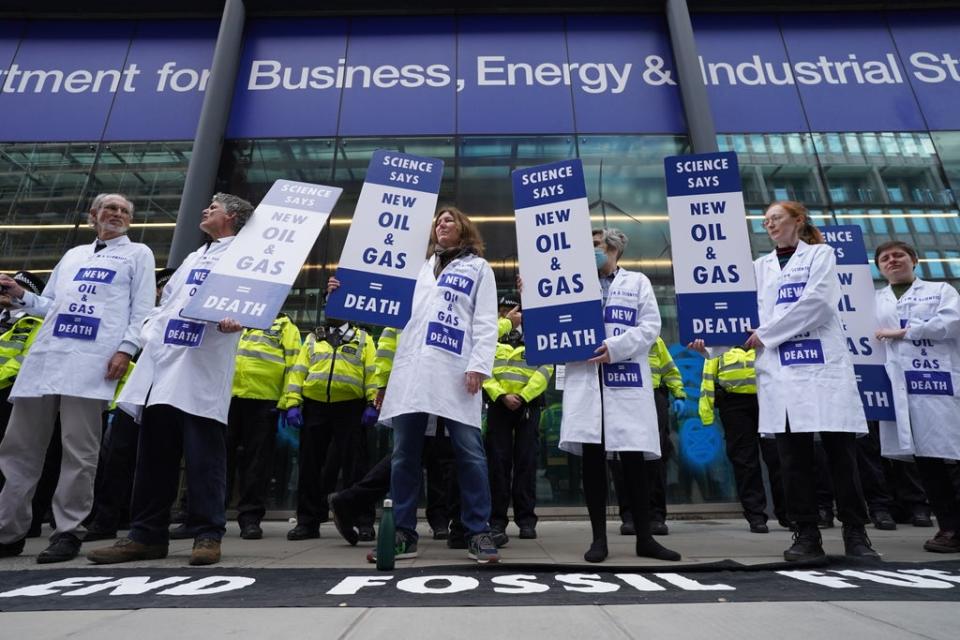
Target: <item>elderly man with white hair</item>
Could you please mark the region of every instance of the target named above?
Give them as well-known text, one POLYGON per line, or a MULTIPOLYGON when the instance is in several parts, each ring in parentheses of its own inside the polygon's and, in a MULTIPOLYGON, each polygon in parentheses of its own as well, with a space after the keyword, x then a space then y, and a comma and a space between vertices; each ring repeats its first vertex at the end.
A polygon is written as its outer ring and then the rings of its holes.
POLYGON ((100 194, 93 202, 88 217, 97 234, 95 241, 70 249, 56 266, 40 296, 25 290, 13 279, 0 274, 0 286, 15 305, 46 319, 25 359, 9 397, 15 405, 0 450, 0 470, 7 480, 0 495, 0 557, 20 555, 31 521, 31 497, 38 482, 58 414, 61 420, 63 453, 58 485, 52 502, 56 529, 47 548, 37 558, 38 563, 61 562, 77 556, 84 530, 82 523, 92 508, 94 483, 102 428, 102 414, 114 396, 118 382, 140 346, 140 327, 154 304, 154 255, 147 246, 129 241, 127 234, 135 206, 121 194, 100 194))

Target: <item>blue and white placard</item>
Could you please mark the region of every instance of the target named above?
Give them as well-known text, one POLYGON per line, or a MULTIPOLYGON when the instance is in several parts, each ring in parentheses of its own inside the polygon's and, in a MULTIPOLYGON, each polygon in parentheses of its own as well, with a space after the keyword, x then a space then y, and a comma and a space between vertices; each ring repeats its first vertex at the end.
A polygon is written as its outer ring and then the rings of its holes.
POLYGON ((858 225, 827 226, 821 229, 826 242, 834 249, 837 262, 837 272, 841 289, 841 301, 839 307, 865 413, 868 420, 895 420, 892 389, 884 367, 885 357, 884 345, 874 337, 877 326, 875 307, 875 289, 864 243, 862 230, 858 225))
POLYGON ((424 262, 444 166, 441 160, 385 150, 376 150, 373 154, 336 273, 341 286, 329 296, 325 312, 329 317, 403 329, 410 317, 414 291, 418 273, 424 262))
POLYGON ((586 360, 593 356, 605 337, 601 293, 594 254, 589 210, 581 160, 567 160, 512 172, 519 267, 524 286, 521 294, 526 361, 532 364, 559 363, 586 360))
POLYGON ((280 179, 276 181, 213 269, 207 274, 197 292, 183 310, 183 315, 190 318, 217 322, 225 318, 232 318, 249 328, 268 329, 273 323, 317 238, 342 192, 340 188, 280 179))
POLYGON ((673 265, 678 312, 680 341, 685 344, 699 337, 709 346, 733 346, 743 344, 752 330, 759 325, 755 279, 736 153, 731 152, 668 157, 664 159, 673 265))

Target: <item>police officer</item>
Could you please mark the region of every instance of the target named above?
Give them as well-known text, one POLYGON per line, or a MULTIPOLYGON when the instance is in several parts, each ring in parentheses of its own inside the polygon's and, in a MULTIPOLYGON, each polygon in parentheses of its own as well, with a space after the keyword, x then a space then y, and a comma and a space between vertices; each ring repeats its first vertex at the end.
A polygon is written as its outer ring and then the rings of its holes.
MULTIPOLYGON (((9 395, 21 365, 38 333, 43 319, 15 307, 0 309, 0 328, 4 333, 0 337, 0 440, 2 440, 13 406, 8 400, 9 395)), ((62 453, 60 424, 57 419, 43 464, 43 468, 32 501, 32 522, 26 537, 40 537, 43 522, 50 512, 60 470, 62 453)), ((31 272, 19 271, 12 278, 30 292, 39 295, 45 286, 43 280, 31 272)), ((0 296, 0 304, 11 304, 10 296, 0 296)), ((0 473, 0 489, 4 483, 4 478, 0 473)))
MULTIPOLYGON (((661 458, 649 461, 646 466, 650 491, 650 532, 655 535, 667 535, 669 531, 666 521, 666 465, 674 450, 669 434, 670 420, 670 409, 679 418, 683 411, 686 397, 681 374, 662 338, 658 336, 649 356, 651 371, 651 384, 654 389, 654 395, 661 446, 661 458)), ((627 529, 626 533, 631 535, 636 532, 631 529, 632 519, 628 506, 625 511, 628 517, 622 517, 627 529)))
POLYGON ((84 521, 92 506, 95 474, 102 429, 101 417, 131 359, 140 346, 140 328, 153 303, 154 254, 145 245, 131 242, 127 236, 134 205, 121 194, 101 194, 94 199, 88 218, 97 233, 96 241, 70 249, 55 267, 41 296, 30 292, 8 276, 0 276, 0 287, 22 308, 46 318, 23 364, 10 394, 14 406, 0 452, 0 469, 7 479, 0 497, 0 556, 19 555, 32 518, 29 497, 35 488, 58 413, 61 418, 63 451, 60 478, 52 505, 57 528, 47 549, 38 556, 38 563, 59 562, 74 558, 80 550, 84 521))
POLYGON ((291 380, 291 374, 300 351, 301 341, 299 330, 287 315, 281 313, 269 329, 246 329, 242 332, 237 353, 227 431, 227 500, 231 495, 231 484, 237 475, 238 487, 237 519, 241 532, 241 538, 250 540, 263 538, 260 523, 266 511, 265 505, 272 467, 278 409, 286 409, 282 401, 283 394, 291 380))
POLYGON ((940 553, 960 553, 960 489, 953 482, 960 456, 960 433, 955 427, 960 410, 960 295, 951 284, 944 282, 928 282, 916 277, 914 271, 918 261, 915 249, 907 243, 892 240, 876 248, 875 263, 889 285, 876 293, 877 337, 887 342, 885 366, 893 389, 896 420, 879 424, 883 456, 894 458, 914 457, 925 490, 939 527, 937 534, 923 545, 926 551, 940 553))
MULTIPOLYGON (((678 417, 682 414, 686 396, 680 372, 662 339, 659 336, 649 355, 651 374, 651 383, 654 387, 654 394, 661 445, 661 458, 647 461, 645 465, 647 471, 650 496, 650 530, 653 535, 668 535, 669 529, 666 523, 666 462, 674 451, 673 444, 669 436, 670 414, 670 395, 673 395, 672 410, 678 417)), ((633 514, 627 497, 621 461, 617 458, 610 458, 608 462, 617 495, 621 523, 620 530, 621 535, 635 535, 636 531, 633 514)))
MULTIPOLYGON (((483 388, 489 400, 487 416, 486 448, 491 490, 491 534, 497 546, 502 546, 506 537, 507 509, 512 497, 514 516, 521 540, 537 538, 536 529, 537 517, 535 513, 537 456, 539 452, 539 419, 543 404, 543 397, 553 372, 552 365, 532 366, 526 363, 522 327, 517 327, 501 337, 497 345, 492 376, 483 382, 483 388)), ((516 301, 503 297, 499 306, 512 308, 517 306, 516 301)))
POLYGON ((714 405, 719 412, 723 428, 727 456, 731 463, 744 516, 752 533, 768 533, 766 509, 766 494, 762 479, 761 455, 768 468, 775 513, 782 524, 788 528, 790 523, 786 519, 779 460, 775 439, 759 437, 759 408, 757 396, 755 364, 756 350, 734 347, 715 357, 705 360, 699 402, 699 413, 702 423, 708 426, 714 422, 714 405))
POLYGON ((352 324, 330 321, 308 335, 301 348, 283 397, 288 423, 301 428, 297 512, 297 525, 287 533, 288 540, 302 540, 320 537, 319 525, 328 518, 327 495, 335 489, 338 471, 342 471, 345 487, 363 478, 365 460, 359 455, 364 432, 361 428, 361 420, 368 402, 376 401, 378 390, 374 380, 376 350, 373 337, 366 331, 352 324))
POLYGON ((168 551, 170 509, 176 497, 181 456, 185 459, 189 498, 188 527, 195 537, 190 562, 193 566, 219 563, 226 520, 225 508, 226 456, 225 435, 236 351, 242 325, 228 317, 217 323, 185 320, 181 312, 229 247, 254 210, 252 204, 232 194, 217 193, 203 212, 200 227, 212 240, 187 257, 164 288, 161 304, 143 328, 144 347, 135 368, 117 400, 118 407, 140 419, 138 455, 131 506, 131 531, 112 546, 90 552, 87 559, 100 564, 164 558, 168 551))
MULTIPOLYGON (((0 337, 0 440, 2 440, 13 406, 7 401, 15 379, 30 347, 36 338, 43 320, 39 317, 18 309, 4 308, 0 312, 0 330, 4 331, 0 337)), ((12 277, 18 284, 35 295, 40 295, 45 283, 40 278, 30 272, 19 271, 12 277)), ((5 295, 0 295, 0 304, 11 305, 12 301, 5 295)), ((4 480, 0 476, 0 484, 4 480)))

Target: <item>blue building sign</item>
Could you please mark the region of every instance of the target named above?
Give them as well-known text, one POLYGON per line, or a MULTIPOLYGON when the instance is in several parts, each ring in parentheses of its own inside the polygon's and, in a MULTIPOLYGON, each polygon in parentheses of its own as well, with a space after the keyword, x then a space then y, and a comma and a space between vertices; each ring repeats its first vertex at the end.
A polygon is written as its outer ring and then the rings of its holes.
MULTIPOLYGON (((269 19, 248 21, 227 136, 237 138, 403 135, 686 133, 665 19, 657 15, 492 15, 269 19)), ((693 15, 702 72, 719 132, 883 131, 960 130, 960 111, 952 107, 960 100, 960 11, 712 14, 693 15)), ((193 138, 219 27, 215 20, 85 22, 82 30, 72 21, 9 21, 0 25, 0 141, 172 140, 193 138)))

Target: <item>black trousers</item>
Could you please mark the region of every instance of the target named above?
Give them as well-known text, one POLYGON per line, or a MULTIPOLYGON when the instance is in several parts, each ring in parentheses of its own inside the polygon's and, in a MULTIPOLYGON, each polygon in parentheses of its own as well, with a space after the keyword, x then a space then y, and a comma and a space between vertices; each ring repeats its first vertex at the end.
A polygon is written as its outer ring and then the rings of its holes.
MULTIPOLYGON (((338 500, 359 525, 363 523, 362 515, 374 512, 376 505, 390 492, 392 453, 382 458, 357 482, 338 493, 338 500)), ((431 528, 435 530, 451 528, 464 532, 460 519, 459 486, 450 464, 449 468, 443 475, 431 477, 431 470, 427 469, 428 481, 428 500, 427 515, 431 528), (432 510, 430 506, 431 494, 431 485, 437 486, 433 492, 436 503, 432 510), (449 527, 452 520, 454 525, 449 527)), ((445 447, 451 450, 450 460, 454 459, 448 436, 425 438, 423 464, 427 466, 427 450, 445 447)))
POLYGON ((539 450, 539 421, 541 411, 539 405, 525 405, 513 412, 500 401, 489 404, 487 416, 486 448, 491 494, 491 511, 490 524, 492 528, 503 530, 508 524, 507 510, 512 498, 515 524, 519 527, 536 527, 537 517, 535 513, 537 457, 539 450))
MULTIPOLYGON (((814 433, 791 433, 787 424, 787 432, 776 436, 782 471, 788 518, 799 524, 814 524, 818 521, 817 500, 817 471, 814 433)), ((857 466, 856 433, 820 432, 821 439, 838 507, 838 517, 845 526, 861 526, 867 522, 867 513, 857 466)))
MULTIPOLYGON (((625 505, 634 522, 638 538, 649 538, 650 510, 650 500, 648 483, 649 471, 642 452, 622 452, 618 453, 619 468, 622 475, 622 486, 616 490, 623 493, 621 500, 625 505)), ((602 444, 582 444, 582 478, 584 497, 588 510, 594 540, 606 537, 605 527, 608 486, 607 471, 607 460, 605 448, 602 444)))
POLYGON ((661 522, 666 521, 666 466, 673 453, 673 444, 669 437, 669 411, 670 397, 666 386, 661 386, 654 390, 654 395, 660 439, 661 456, 658 460, 645 461, 644 466, 646 470, 650 497, 649 514, 651 519, 661 522))
POLYGON ((734 394, 717 388, 716 403, 724 431, 726 454, 732 465, 738 494, 745 519, 751 523, 767 521, 766 509, 767 505, 766 494, 762 479, 761 456, 767 465, 775 513, 778 519, 786 517, 786 511, 779 456, 775 439, 769 438, 764 439, 759 436, 759 406, 756 394, 734 394))
POLYGON ((915 457, 916 464, 932 510, 937 519, 939 528, 945 531, 960 531, 960 491, 954 482, 958 467, 956 463, 948 464, 940 459, 921 457, 915 457))
POLYGON ((193 537, 220 540, 224 534, 226 521, 225 506, 226 468, 225 425, 214 420, 193 415, 168 405, 156 405, 145 408, 139 430, 138 453, 131 507, 131 525, 130 538, 143 544, 166 544, 169 538, 170 509, 177 496, 181 456, 185 459, 187 484, 189 498, 186 525, 193 537))
POLYGON ((816 472, 816 497, 818 509, 828 514, 832 519, 835 514, 835 510, 834 506, 835 502, 833 483, 828 456, 821 441, 814 441, 814 456, 816 472))
POLYGON ((124 527, 130 520, 130 507, 137 457, 139 428, 133 418, 125 412, 115 409, 110 414, 108 426, 102 441, 95 493, 91 528, 98 531, 113 531, 124 527))
POLYGON ((231 500, 234 481, 238 491, 237 509, 238 513, 237 520, 241 528, 247 524, 260 522, 266 511, 266 499, 271 477, 276 439, 276 426, 277 420, 276 401, 233 397, 231 401, 226 436, 227 484, 227 503, 231 500))
POLYGON ((885 511, 901 521, 909 520, 916 511, 929 512, 929 507, 916 463, 912 463, 882 458, 879 434, 879 424, 875 421, 869 421, 869 435, 857 439, 859 471, 865 497, 870 513, 885 511))
POLYGON ((342 473, 344 486, 350 486, 362 478, 362 462, 360 458, 363 435, 360 422, 366 404, 363 399, 326 403, 305 399, 303 409, 304 424, 300 432, 300 449, 297 512, 298 525, 315 527, 328 520, 327 495, 336 490, 338 477, 342 473))
POLYGON ((382 458, 357 482, 338 492, 338 504, 342 504, 345 509, 353 516, 375 506, 389 493, 390 484, 392 455, 388 454, 382 458))
MULTIPOLYGON (((644 465, 647 475, 647 485, 650 498, 649 515, 652 519, 663 523, 666 519, 666 465, 673 452, 673 444, 669 436, 669 393, 666 387, 661 386, 654 390, 654 398, 656 407, 661 449, 661 458, 656 460, 645 460, 644 465)), ((625 523, 634 523, 634 515, 626 486, 622 464, 619 454, 617 458, 608 460, 608 464, 618 502, 618 511, 621 521, 625 523)))
POLYGON ((447 530, 454 522, 454 529, 460 526, 460 493, 455 464, 455 456, 450 438, 443 426, 443 419, 438 417, 436 433, 433 437, 425 437, 422 458, 422 463, 426 472, 426 508, 425 512, 430 528, 435 531, 447 530))

